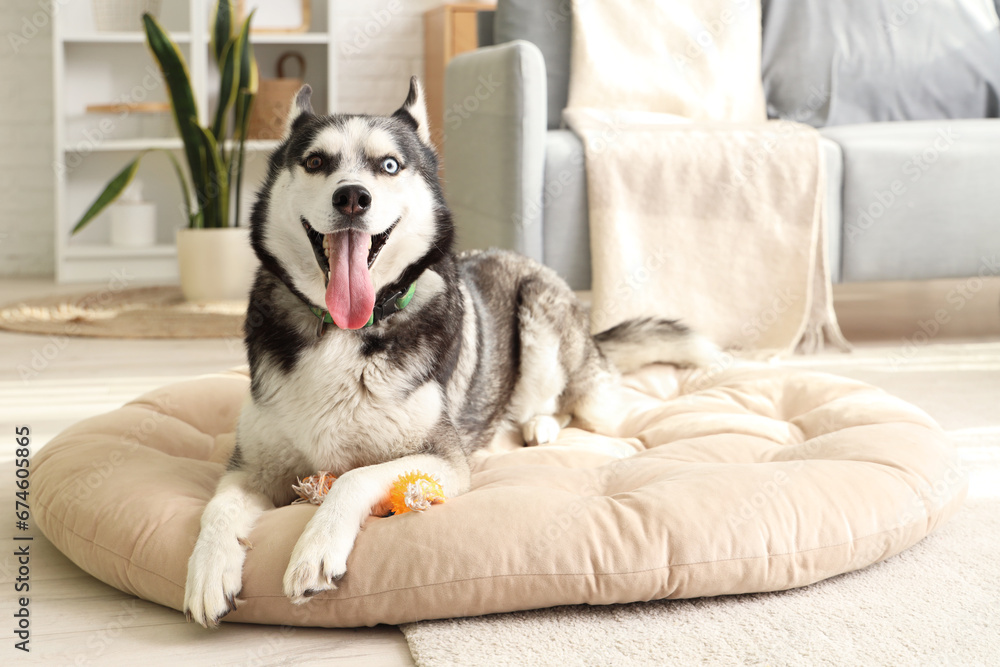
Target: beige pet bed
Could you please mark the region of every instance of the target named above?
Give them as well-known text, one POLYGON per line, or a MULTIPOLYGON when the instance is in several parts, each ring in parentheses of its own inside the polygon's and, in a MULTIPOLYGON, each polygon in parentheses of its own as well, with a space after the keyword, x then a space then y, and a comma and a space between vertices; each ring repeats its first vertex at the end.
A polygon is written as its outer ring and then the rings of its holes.
MULTIPOLYGON (((254 530, 244 572, 243 606, 225 620, 271 624, 342 627, 404 622, 581 603, 604 604, 778 590, 802 586, 888 558, 924 538, 958 509, 967 488, 944 432, 921 410, 865 384, 827 375, 768 368, 732 369, 713 377, 653 366, 629 378, 630 409, 623 417, 620 438, 607 438, 568 428, 554 445, 494 455, 477 463, 470 492, 424 512, 369 520, 359 537, 341 586, 297 608, 282 595, 281 580, 293 545, 315 508, 305 504, 266 512, 254 530)), ((84 570, 112 586, 178 610, 182 607, 187 561, 197 537, 200 516, 223 469, 237 414, 249 384, 245 375, 230 373, 199 378, 154 391, 111 413, 76 424, 47 445, 33 460, 33 497, 38 522, 47 537, 84 570)))

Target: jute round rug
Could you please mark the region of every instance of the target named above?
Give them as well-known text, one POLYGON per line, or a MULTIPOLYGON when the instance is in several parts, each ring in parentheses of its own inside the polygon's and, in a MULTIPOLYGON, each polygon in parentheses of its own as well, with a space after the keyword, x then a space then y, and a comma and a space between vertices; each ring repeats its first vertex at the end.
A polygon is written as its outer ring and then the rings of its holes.
POLYGON ((241 337, 246 308, 246 302, 187 303, 184 299, 178 286, 145 287, 36 298, 0 307, 0 329, 24 333, 88 337, 129 338, 217 338, 241 337))

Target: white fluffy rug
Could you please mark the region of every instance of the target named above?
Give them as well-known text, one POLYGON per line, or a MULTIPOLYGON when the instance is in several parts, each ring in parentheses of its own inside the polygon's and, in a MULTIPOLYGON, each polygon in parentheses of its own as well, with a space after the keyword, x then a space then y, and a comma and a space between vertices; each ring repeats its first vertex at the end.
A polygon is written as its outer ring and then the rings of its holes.
POLYGON ((1000 343, 861 349, 850 355, 828 354, 784 363, 849 376, 880 386, 928 411, 953 435, 970 477, 970 494, 965 506, 950 523, 910 550, 874 566, 801 589, 769 594, 653 602, 605 607, 575 606, 472 618, 422 622, 402 626, 416 664, 429 666, 460 665, 685 665, 693 664, 842 665, 1000 664, 1000 343))

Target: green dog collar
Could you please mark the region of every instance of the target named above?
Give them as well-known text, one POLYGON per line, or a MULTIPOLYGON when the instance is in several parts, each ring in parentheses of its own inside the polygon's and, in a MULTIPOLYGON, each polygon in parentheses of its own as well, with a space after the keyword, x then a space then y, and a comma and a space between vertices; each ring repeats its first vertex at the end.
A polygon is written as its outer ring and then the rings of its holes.
MULTIPOLYGON (((370 327, 398 311, 403 310, 410 302, 415 294, 416 282, 413 282, 405 292, 399 291, 389 296, 381 303, 376 305, 368 321, 363 328, 370 327)), ((322 334, 322 324, 335 324, 329 311, 310 305, 311 312, 319 318, 321 325, 320 330, 322 334)))

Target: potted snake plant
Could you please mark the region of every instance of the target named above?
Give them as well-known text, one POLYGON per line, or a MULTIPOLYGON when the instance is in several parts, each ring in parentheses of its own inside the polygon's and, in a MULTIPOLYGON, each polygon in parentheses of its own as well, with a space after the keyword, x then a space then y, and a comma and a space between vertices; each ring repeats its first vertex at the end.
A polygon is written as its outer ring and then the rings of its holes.
POLYGON ((209 126, 203 128, 198 122, 198 111, 186 63, 176 44, 153 16, 144 13, 143 22, 147 44, 158 64, 169 94, 173 115, 182 142, 186 170, 172 151, 165 149, 147 149, 142 151, 111 180, 73 228, 72 234, 79 232, 122 194, 132 181, 144 156, 151 152, 161 152, 171 160, 180 184, 188 227, 177 230, 177 249, 182 291, 189 302, 247 298, 257 262, 249 243, 249 228, 238 226, 247 128, 258 85, 258 73, 249 34, 252 12, 241 25, 237 24, 232 0, 219 0, 215 8, 209 48, 216 61, 220 76, 219 102, 209 126), (230 132, 228 126, 231 115, 234 124, 230 132))

